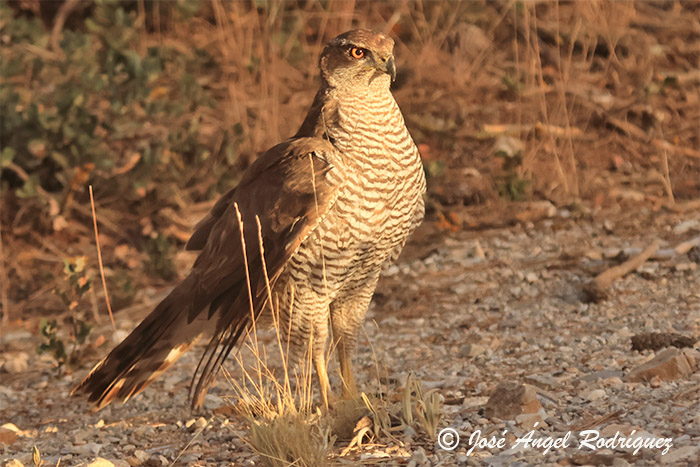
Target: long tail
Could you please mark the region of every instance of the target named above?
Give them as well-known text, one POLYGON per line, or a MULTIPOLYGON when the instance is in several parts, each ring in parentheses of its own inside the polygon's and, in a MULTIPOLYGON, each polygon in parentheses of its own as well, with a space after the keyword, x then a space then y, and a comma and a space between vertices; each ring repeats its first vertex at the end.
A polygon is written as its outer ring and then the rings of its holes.
POLYGON ((209 304, 192 296, 196 288, 196 277, 190 276, 175 288, 144 320, 127 338, 116 347, 100 362, 92 370, 70 394, 83 393, 88 394, 89 401, 95 403, 97 411, 114 400, 124 402, 147 387, 188 350, 202 334, 215 328, 218 315, 223 308, 211 309, 209 313, 201 313, 209 304))

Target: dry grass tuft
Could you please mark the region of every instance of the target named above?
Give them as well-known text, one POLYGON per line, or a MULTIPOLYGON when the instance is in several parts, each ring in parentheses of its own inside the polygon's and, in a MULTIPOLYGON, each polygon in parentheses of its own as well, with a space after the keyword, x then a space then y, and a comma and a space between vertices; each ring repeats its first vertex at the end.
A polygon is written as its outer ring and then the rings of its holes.
MULTIPOLYGON (((283 363, 280 366, 276 358, 269 358, 264 346, 254 334, 250 334, 245 345, 245 360, 240 353, 236 356, 236 362, 243 376, 243 382, 225 373, 234 393, 236 411, 245 421, 248 426, 248 437, 244 440, 260 457, 267 466, 317 466, 326 465, 335 441, 328 417, 314 406, 314 395, 312 387, 312 367, 310 358, 304 358, 302 365, 290 369, 282 346, 273 344, 278 350, 283 363)), ((277 344, 282 342, 277 331, 277 344)))
POLYGON ((289 414, 263 422, 251 421, 250 434, 250 444, 268 466, 323 466, 328 464, 328 455, 333 442, 328 431, 320 428, 318 424, 293 414, 289 414))
POLYGON ((246 440, 267 466, 323 466, 328 464, 329 455, 335 439, 331 434, 330 428, 326 425, 320 411, 311 414, 295 411, 277 412, 270 405, 265 412, 257 415, 251 411, 252 406, 247 406, 242 413, 249 425, 249 438, 246 440))
MULTIPOLYGON (((234 393, 232 399, 238 401, 234 404, 236 411, 245 421, 248 426, 248 437, 244 440, 260 457, 266 466, 314 466, 327 465, 327 461, 335 440, 327 420, 319 409, 314 407, 313 380, 311 358, 304 358, 304 364, 294 368, 289 367, 281 346, 276 346, 284 363, 280 366, 276 359, 269 358, 264 345, 251 333, 245 345, 245 360, 239 353, 236 357, 236 363, 243 376, 243 382, 225 373, 234 393)), ((277 342, 282 343, 278 336, 277 342)))

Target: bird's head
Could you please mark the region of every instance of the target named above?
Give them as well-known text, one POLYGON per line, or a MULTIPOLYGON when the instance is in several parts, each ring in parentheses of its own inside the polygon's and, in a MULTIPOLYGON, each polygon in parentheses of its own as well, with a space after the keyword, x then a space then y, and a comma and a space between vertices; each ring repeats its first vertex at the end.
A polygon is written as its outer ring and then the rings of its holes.
POLYGON ((319 65, 321 72, 321 76, 331 87, 346 88, 352 88, 373 86, 377 84, 389 88, 390 84, 396 78, 396 68, 393 54, 394 42, 391 38, 381 33, 364 29, 359 29, 346 32, 336 37, 329 42, 321 55, 319 65))

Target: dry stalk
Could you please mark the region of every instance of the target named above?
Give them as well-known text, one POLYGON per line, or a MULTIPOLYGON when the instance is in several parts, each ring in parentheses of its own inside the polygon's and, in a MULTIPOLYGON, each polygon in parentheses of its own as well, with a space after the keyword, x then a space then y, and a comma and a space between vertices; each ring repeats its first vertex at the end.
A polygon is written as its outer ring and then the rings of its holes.
MULTIPOLYGON (((528 5, 523 9, 524 15, 526 37, 528 48, 528 55, 534 58, 534 63, 530 59, 531 72, 535 79, 536 85, 540 91, 538 94, 540 105, 540 112, 546 126, 550 126, 549 113, 546 98, 547 86, 544 79, 541 58, 541 52, 539 44, 539 38, 537 34, 537 19, 534 5, 528 5), (534 30, 534 34, 530 33, 534 30)), ((571 188, 569 182, 569 178, 564 170, 559 153, 557 149, 557 143, 552 133, 548 131, 547 135, 550 141, 551 149, 553 153, 556 170, 565 193, 571 193, 571 188)))
POLYGON ((98 259, 99 268, 102 282, 105 300, 113 330, 116 331, 116 325, 114 320, 108 293, 104 271, 98 230, 93 193, 92 185, 89 185, 89 190, 93 223, 98 259))
MULTIPOLYGON (((579 193, 578 177, 572 136, 571 138, 572 130, 570 116, 565 91, 568 86, 569 69, 571 65, 576 31, 571 40, 566 66, 562 65, 562 60, 560 46, 558 40, 556 43, 557 56, 559 57, 558 64, 559 87, 558 85, 560 104, 563 110, 564 115, 566 132, 565 141, 568 152, 568 159, 569 167, 571 171, 572 191, 573 196, 578 197, 579 193)), ((555 6, 557 19, 559 16, 559 1, 555 0, 555 6)), ((560 35, 559 30, 559 21, 556 22, 558 36, 560 35)))
MULTIPOLYGON (((663 150, 662 165, 663 175, 661 178, 669 203, 675 204, 675 199, 671 182, 670 175, 668 159, 668 153, 666 145, 663 145, 663 150)), ((661 134, 661 139, 665 140, 664 134, 660 124, 657 124, 657 128, 661 134)))
POLYGON ((0 283, 1 281, 0 290, 0 299, 2 306, 2 314, 3 312, 1 328, 6 329, 9 324, 10 318, 10 312, 8 292, 8 277, 5 265, 5 259, 3 250, 2 229, 0 226, 0 283))

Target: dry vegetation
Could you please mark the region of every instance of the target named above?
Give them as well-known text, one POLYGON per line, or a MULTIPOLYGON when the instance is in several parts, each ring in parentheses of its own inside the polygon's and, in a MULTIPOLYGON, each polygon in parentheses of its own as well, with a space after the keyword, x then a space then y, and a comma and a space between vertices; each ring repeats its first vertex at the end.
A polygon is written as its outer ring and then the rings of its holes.
MULTIPOLYGON (((505 198, 546 199, 558 205, 584 201, 599 206, 630 200, 665 205, 697 199, 700 158, 698 135, 698 23, 693 2, 580 2, 490 3, 390 2, 272 3, 253 9, 246 2, 204 2, 194 16, 178 20, 175 14, 158 20, 157 7, 129 11, 135 31, 121 46, 141 55, 153 47, 185 56, 187 71, 168 69, 146 81, 145 100, 128 103, 142 129, 110 135, 101 126, 93 130, 113 146, 99 146, 98 161, 60 167, 58 180, 48 180, 41 171, 57 169, 40 137, 28 141, 4 133, 3 149, 12 148, 19 155, 3 162, 3 244, 5 253, 4 320, 62 308, 52 291, 64 258, 84 254, 95 264, 87 185, 94 184, 108 271, 116 283, 117 270, 127 265, 141 282, 150 272, 173 278, 161 256, 173 255, 217 192, 235 184, 239 173, 259 152, 295 132, 316 87, 316 58, 326 40, 340 31, 359 26, 376 28, 395 36, 401 73, 395 93, 425 160, 431 180, 432 207, 459 228, 495 219, 505 198), (144 155, 143 146, 167 139, 168 130, 184 126, 193 134, 144 155), (143 109, 163 96, 187 109, 177 116, 143 109), (177 79, 195 79, 198 98, 188 95, 177 79), (206 53, 203 63, 188 59, 206 53)), ((28 72, 4 78, 5 93, 15 90, 27 101, 50 85, 52 77, 28 72)), ((5 43, 2 52, 8 62, 20 53, 51 62, 61 59, 37 44, 5 43)), ((106 122, 112 115, 103 89, 89 96, 97 119, 106 122)), ((7 7, 3 22, 6 41, 13 20, 7 7)), ((24 103, 4 110, 25 113, 24 103)))
MULTIPOLYGON (((377 29, 396 38, 399 75, 394 93, 423 157, 429 181, 428 231, 449 234, 537 221, 550 206, 618 212, 640 208, 690 213, 700 211, 700 11, 696 2, 558 1, 390 2, 344 1, 184 2, 64 2, 50 8, 33 0, 4 3, 0 19, 2 124, 1 145, 0 277, 3 332, 28 328, 69 376, 107 350, 102 334, 89 332, 92 325, 107 323, 93 234, 88 186, 93 186, 107 284, 117 316, 145 312, 156 293, 183 274, 193 257, 180 251, 193 226, 221 192, 234 185, 256 154, 296 132, 315 93, 318 55, 327 39, 356 26, 377 29)), ((268 363, 265 347, 251 339, 238 359, 239 375, 230 380, 235 396, 231 400, 249 427, 246 441, 269 465, 324 465, 329 457, 337 460, 370 439, 381 444, 414 428, 427 443, 434 436, 440 416, 437 394, 408 381, 398 393, 377 376, 377 396, 367 396, 328 415, 316 412, 309 368, 287 369, 279 339, 266 339, 275 363, 268 363)))

